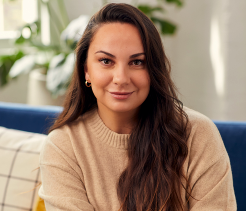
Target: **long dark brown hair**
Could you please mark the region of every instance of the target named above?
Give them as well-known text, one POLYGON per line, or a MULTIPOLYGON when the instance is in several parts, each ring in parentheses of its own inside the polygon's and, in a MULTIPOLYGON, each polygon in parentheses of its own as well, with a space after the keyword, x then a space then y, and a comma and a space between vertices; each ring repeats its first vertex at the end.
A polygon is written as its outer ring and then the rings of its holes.
POLYGON ((118 4, 112 3, 105 6, 91 18, 83 35, 77 46, 76 53, 76 65, 72 80, 65 99, 64 105, 64 109, 50 130, 51 131, 75 120, 81 115, 97 106, 97 101, 91 89, 85 86, 84 66, 86 61, 88 49, 93 37, 99 28, 104 24, 115 22, 126 23, 134 25, 140 33, 146 57, 146 63, 151 82, 149 95, 140 108, 138 122, 130 136, 128 146, 128 156, 129 160, 127 168, 122 172, 117 185, 117 191, 121 206, 120 210, 125 211, 173 211, 184 210, 184 202, 181 197, 181 187, 187 191, 186 185, 181 182, 185 177, 182 167, 187 156, 188 150, 186 142, 188 137, 188 118, 183 109, 182 103, 178 100, 175 86, 170 77, 170 65, 164 51, 159 33, 149 18, 136 8, 126 4, 118 4))

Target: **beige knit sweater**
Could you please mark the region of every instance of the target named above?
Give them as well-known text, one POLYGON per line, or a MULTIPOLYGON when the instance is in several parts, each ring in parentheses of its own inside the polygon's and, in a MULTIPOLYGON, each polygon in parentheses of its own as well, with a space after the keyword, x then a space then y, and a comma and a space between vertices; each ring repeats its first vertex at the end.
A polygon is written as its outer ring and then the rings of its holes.
MULTIPOLYGON (((71 211, 116 211, 121 207, 117 197, 116 186, 119 177, 127 164, 127 146, 128 134, 117 134, 105 126, 95 109, 79 118, 71 124, 62 127, 53 131, 49 135, 41 153, 40 161, 42 185, 39 191, 40 197, 44 199, 47 211, 54 211, 58 210, 71 211)), ((230 162, 222 140, 216 126, 208 118, 201 114, 185 107, 185 110, 189 117, 192 127, 188 143, 189 154, 183 168, 192 188, 193 197, 199 200, 190 199, 187 204, 185 200, 186 197, 184 189, 181 193, 187 210, 194 211, 236 211, 236 204, 233 186, 230 162)))

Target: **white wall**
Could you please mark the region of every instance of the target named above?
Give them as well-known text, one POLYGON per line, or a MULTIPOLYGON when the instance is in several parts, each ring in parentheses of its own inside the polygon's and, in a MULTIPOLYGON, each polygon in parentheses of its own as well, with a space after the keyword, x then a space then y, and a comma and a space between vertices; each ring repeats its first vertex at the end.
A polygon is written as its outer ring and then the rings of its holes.
POLYGON ((240 0, 209 0, 203 1, 187 0, 185 7, 179 11, 173 10, 169 12, 170 16, 174 19, 179 26, 179 30, 175 37, 171 38, 164 38, 164 44, 173 65, 173 77, 182 95, 181 98, 186 105, 203 113, 213 119, 224 120, 239 120, 246 121, 246 59, 246 27, 245 23, 246 17, 246 1, 240 0))
POLYGON ((200 1, 192 0, 187 0, 184 7, 181 10, 173 9, 169 11, 170 17, 178 24, 179 28, 176 35, 173 37, 164 38, 164 46, 166 47, 166 51, 171 61, 173 73, 173 78, 181 94, 180 97, 186 106, 190 107, 203 113, 213 119, 224 119, 223 106, 222 98, 218 94, 216 90, 213 67, 210 55, 211 35, 211 22, 214 11, 215 1, 213 0, 200 1))
POLYGON ((225 101, 226 109, 225 114, 228 119, 246 120, 246 110, 245 112, 246 104, 246 23, 246 1, 242 0, 229 0, 227 7, 228 16, 227 27, 227 36, 228 36, 226 44, 227 48, 226 49, 227 54, 226 61, 227 72, 226 77, 226 90, 225 101))

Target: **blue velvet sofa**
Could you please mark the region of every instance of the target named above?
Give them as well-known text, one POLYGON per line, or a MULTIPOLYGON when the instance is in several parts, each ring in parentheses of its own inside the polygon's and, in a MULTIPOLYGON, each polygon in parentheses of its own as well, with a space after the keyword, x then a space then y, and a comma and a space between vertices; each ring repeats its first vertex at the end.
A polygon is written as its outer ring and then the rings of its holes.
MULTIPOLYGON (((219 130, 221 135, 230 158, 232 169, 233 176, 234 186, 238 207, 238 211, 246 211, 246 122, 232 122, 214 121, 219 130)), ((48 128, 53 122, 56 116, 62 111, 62 107, 46 106, 38 107, 23 105, 21 104, 3 103, 0 102, 0 126, 8 128, 20 130, 37 133, 47 133, 48 128)))

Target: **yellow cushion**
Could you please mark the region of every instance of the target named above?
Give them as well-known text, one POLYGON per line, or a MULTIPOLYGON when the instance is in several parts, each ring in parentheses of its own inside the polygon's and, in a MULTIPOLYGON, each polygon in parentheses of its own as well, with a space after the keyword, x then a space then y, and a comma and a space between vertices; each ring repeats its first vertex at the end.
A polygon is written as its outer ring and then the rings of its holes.
POLYGON ((39 196, 38 199, 33 210, 34 211, 46 211, 45 206, 43 199, 42 200, 39 196))

